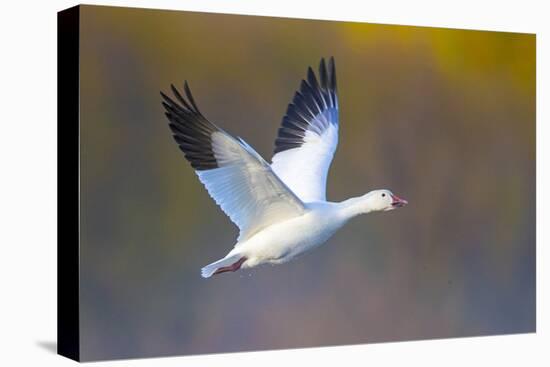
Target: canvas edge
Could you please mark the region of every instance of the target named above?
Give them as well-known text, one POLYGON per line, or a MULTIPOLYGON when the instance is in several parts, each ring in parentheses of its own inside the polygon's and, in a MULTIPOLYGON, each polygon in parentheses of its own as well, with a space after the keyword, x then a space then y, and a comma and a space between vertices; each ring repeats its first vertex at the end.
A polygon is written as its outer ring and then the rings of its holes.
POLYGON ((80 141, 79 102, 79 72, 80 6, 76 6, 57 13, 57 82, 58 86, 57 99, 57 136, 58 140, 57 151, 58 172, 57 199, 58 208, 57 221, 57 323, 57 354, 80 362, 79 287, 80 208, 79 171, 80 166, 79 157, 80 141))

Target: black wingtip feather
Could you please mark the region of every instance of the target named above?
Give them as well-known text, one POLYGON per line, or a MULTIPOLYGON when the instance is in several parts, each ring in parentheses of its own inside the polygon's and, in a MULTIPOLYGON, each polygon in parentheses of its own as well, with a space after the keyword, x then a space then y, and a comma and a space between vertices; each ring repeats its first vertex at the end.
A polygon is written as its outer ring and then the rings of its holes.
POLYGON ((319 72, 321 85, 323 89, 328 89, 328 79, 326 66, 324 57, 323 59, 322 57, 319 67, 319 72))
POLYGON ((170 86, 173 94, 174 94, 179 102, 184 105, 187 109, 191 110, 191 108, 187 102, 181 95, 177 89, 172 83, 170 86))
POLYGON ((320 58, 318 79, 311 67, 307 69, 306 79, 302 80, 298 91, 296 91, 293 100, 288 106, 286 114, 283 118, 282 124, 275 142, 275 154, 287 150, 300 147, 304 141, 304 131, 309 130, 319 133, 327 126, 317 126, 318 124, 314 122, 317 116, 328 110, 331 116, 336 116, 329 122, 337 125, 337 109, 338 107, 336 85, 336 75, 334 57, 330 56, 328 63, 328 68, 325 58, 320 58))
POLYGON ((330 77, 330 89, 333 90, 335 95, 336 95, 337 89, 336 74, 335 65, 335 61, 333 56, 332 55, 329 61, 330 77))
POLYGON ((187 79, 184 83, 184 90, 187 97, 189 101, 193 107, 195 112, 199 114, 200 114, 200 111, 197 106, 191 93, 187 79))
POLYGON ((192 95, 187 81, 184 82, 184 98, 174 85, 169 86, 177 102, 173 99, 161 91, 160 94, 163 100, 161 103, 165 109, 165 115, 169 121, 169 128, 171 129, 174 139, 183 153, 194 169, 199 170, 217 169, 218 165, 212 149, 212 134, 220 129, 205 118, 201 113, 196 104, 192 95))

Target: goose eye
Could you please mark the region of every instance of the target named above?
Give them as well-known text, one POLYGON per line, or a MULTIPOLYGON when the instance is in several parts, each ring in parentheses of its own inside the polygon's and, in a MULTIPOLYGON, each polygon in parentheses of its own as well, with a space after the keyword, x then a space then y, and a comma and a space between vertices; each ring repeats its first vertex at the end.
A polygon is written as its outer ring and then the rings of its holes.
POLYGON ((385 197, 387 195, 384 193, 382 193, 382 197, 385 197))

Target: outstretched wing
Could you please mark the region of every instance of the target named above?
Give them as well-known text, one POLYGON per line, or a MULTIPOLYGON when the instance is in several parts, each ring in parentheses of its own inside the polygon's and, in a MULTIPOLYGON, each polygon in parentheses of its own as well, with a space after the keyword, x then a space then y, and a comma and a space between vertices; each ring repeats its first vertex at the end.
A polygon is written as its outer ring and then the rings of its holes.
POLYGON ((307 75, 307 80, 302 80, 300 90, 295 93, 292 103, 289 104, 277 136, 271 167, 278 176, 303 202, 326 201, 326 184, 328 171, 338 143, 338 107, 335 66, 332 56, 327 69, 324 58, 321 60, 319 68, 319 82, 310 66, 307 75))
POLYGON ((172 84, 172 90, 177 102, 161 92, 166 113, 175 140, 194 169, 210 195, 221 208, 240 229, 239 240, 245 240, 262 229, 274 223, 303 214, 305 210, 303 204, 273 172, 269 165, 256 151, 240 138, 236 139, 206 119, 197 108, 186 81, 184 87, 185 99, 172 84))

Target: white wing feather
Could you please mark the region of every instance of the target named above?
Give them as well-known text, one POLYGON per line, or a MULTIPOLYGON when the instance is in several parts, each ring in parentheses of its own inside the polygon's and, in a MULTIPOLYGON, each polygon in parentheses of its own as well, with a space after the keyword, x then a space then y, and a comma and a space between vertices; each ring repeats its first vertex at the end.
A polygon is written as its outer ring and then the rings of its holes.
POLYGON ((275 153, 272 159, 272 169, 303 202, 326 201, 326 185, 328 173, 338 142, 338 107, 334 61, 331 57, 328 72, 323 59, 319 67, 320 83, 310 67, 308 71, 307 81, 303 80, 299 91, 297 91, 291 104, 289 105, 277 138, 275 153))
POLYGON ((172 90, 178 101, 176 102, 162 92, 163 102, 174 138, 211 196, 221 208, 240 229, 239 241, 245 240, 272 224, 301 215, 306 211, 303 203, 274 173, 267 162, 251 147, 244 141, 233 137, 206 119, 197 108, 186 82, 184 88, 187 99, 184 99, 173 85, 172 90))
POLYGON ((303 145, 299 148, 292 149, 280 152, 273 156, 271 168, 303 202, 322 201, 326 201, 326 185, 329 168, 333 158, 338 142, 338 125, 331 125, 320 135, 310 130, 305 133, 303 145))
POLYGON ((303 214, 305 210, 302 203, 281 181, 273 172, 267 163, 249 146, 245 145, 223 132, 215 132, 212 136, 212 147, 217 160, 220 167, 209 170, 197 171, 200 180, 206 187, 210 195, 221 208, 240 229, 239 241, 247 239, 269 225, 303 214))

